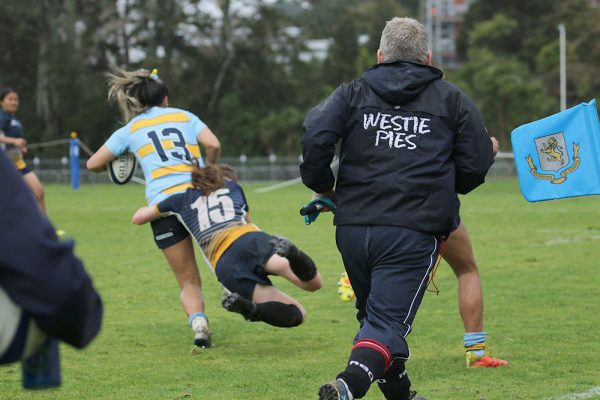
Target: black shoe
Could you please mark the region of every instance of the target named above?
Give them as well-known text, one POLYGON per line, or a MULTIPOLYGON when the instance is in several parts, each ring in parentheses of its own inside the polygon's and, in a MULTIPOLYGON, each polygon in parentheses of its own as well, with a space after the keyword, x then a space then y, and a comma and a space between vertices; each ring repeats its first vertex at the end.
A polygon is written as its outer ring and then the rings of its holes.
POLYGON ((222 306, 228 311, 238 313, 244 316, 248 321, 253 321, 252 317, 256 310, 256 304, 251 301, 246 299, 242 297, 236 293, 229 293, 227 294, 223 293, 222 302, 222 306))
POLYGON ((410 391, 409 398, 409 400, 428 400, 424 397, 420 396, 416 396, 417 392, 415 391, 410 391))
POLYGON ((346 388, 345 384, 338 380, 334 380, 325 384, 320 387, 319 392, 319 400, 350 400, 349 394, 346 388))

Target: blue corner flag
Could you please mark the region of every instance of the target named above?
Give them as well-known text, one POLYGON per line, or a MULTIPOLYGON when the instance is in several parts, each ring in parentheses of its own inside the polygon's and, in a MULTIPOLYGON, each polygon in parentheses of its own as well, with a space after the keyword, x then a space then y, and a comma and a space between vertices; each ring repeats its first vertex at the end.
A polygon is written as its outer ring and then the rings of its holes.
POLYGON ((521 192, 527 201, 533 202, 579 196, 600 194, 600 125, 596 108, 596 101, 592 100, 539 120, 520 126, 514 130, 511 135, 514 156, 520 183, 521 192))

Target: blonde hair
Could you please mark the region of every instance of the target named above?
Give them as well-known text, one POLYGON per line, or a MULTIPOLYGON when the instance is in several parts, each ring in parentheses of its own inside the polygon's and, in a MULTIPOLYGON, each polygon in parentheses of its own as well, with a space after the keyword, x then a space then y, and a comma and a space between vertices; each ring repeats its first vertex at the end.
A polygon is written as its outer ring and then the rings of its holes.
POLYGON ((116 66, 112 66, 106 75, 108 82, 108 100, 116 102, 123 118, 125 122, 129 122, 133 118, 147 110, 148 108, 161 105, 165 97, 168 96, 168 90, 165 84, 159 79, 157 75, 145 69, 141 69, 134 71, 127 71, 116 66))
POLYGON ((395 17, 391 20, 387 21, 380 40, 380 49, 384 57, 384 61, 389 61, 397 59, 412 60, 425 63, 429 49, 428 38, 427 32, 424 26, 415 19, 395 17))

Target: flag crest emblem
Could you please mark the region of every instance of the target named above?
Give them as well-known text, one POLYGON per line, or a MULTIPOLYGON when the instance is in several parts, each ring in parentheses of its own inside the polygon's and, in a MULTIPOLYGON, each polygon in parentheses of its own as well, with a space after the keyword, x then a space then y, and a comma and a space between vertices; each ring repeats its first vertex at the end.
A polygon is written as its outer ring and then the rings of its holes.
POLYGON ((512 132, 511 137, 521 191, 527 201, 531 202, 586 195, 600 194, 600 127, 594 99, 592 100, 537 121, 520 126, 512 132))

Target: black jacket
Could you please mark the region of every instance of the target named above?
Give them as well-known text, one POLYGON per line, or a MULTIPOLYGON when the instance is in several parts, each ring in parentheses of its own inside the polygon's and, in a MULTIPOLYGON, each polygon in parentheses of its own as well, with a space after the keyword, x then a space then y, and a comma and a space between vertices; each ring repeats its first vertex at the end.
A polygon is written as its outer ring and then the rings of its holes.
POLYGON ((323 102, 309 112, 304 122, 303 159, 300 169, 304 185, 321 194, 335 187, 337 198, 337 210, 334 220, 335 225, 395 225, 435 234, 446 234, 451 230, 458 215, 459 203, 456 193, 465 194, 480 185, 493 161, 492 145, 480 113, 468 96, 452 84, 442 79, 442 72, 434 67, 407 61, 394 61, 376 65, 365 72, 361 78, 340 86, 323 102), (336 144, 341 139, 339 170, 336 183, 330 164, 334 156, 336 144))
POLYGON ((73 242, 59 241, 52 226, 48 220, 40 211, 31 192, 26 186, 20 173, 0 149, 0 285, 8 294, 12 301, 22 308, 24 313, 34 319, 41 330, 45 333, 78 348, 84 347, 96 336, 100 329, 103 311, 102 302, 80 260, 73 254, 73 242))

